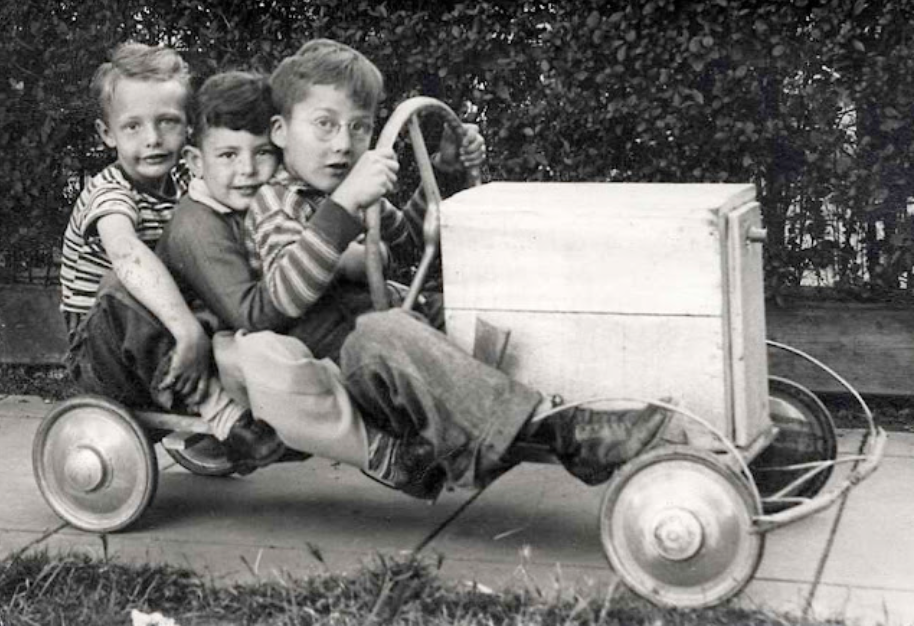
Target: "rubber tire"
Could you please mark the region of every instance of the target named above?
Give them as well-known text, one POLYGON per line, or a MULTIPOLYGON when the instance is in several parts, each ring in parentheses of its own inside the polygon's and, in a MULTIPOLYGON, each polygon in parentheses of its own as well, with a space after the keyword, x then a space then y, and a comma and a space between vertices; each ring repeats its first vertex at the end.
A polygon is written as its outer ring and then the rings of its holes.
MULTIPOLYGON (((774 441, 748 465, 760 494, 763 499, 774 494, 800 475, 803 471, 779 472, 764 471, 768 468, 808 462, 833 461, 837 456, 837 440, 836 431, 831 414, 815 394, 805 387, 791 380, 772 376, 769 380, 769 396, 789 405, 796 415, 804 419, 801 423, 792 418, 772 411, 771 419, 780 430, 774 441)), ((798 487, 789 495, 798 497, 811 498, 818 494, 829 480, 833 468, 829 466, 798 487)), ((773 513, 789 508, 795 504, 763 502, 764 513, 773 513)))

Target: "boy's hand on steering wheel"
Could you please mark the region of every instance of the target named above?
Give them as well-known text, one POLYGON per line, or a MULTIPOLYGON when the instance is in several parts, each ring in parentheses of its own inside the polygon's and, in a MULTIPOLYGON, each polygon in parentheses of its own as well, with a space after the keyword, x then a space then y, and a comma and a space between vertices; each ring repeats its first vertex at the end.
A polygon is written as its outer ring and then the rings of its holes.
POLYGON ((353 215, 375 203, 392 191, 396 182, 399 164, 393 149, 369 149, 358 160, 345 178, 333 192, 330 197, 353 215))
POLYGON ((170 364, 167 372, 159 386, 159 390, 170 389, 189 407, 194 407, 204 400, 206 395, 209 381, 212 352, 210 339, 199 324, 185 336, 176 337, 176 343, 172 352, 170 364))
POLYGON ((485 141, 476 124, 464 123, 463 126, 465 133, 459 145, 451 126, 445 125, 437 155, 433 159, 436 168, 445 173, 453 173, 459 171, 481 166, 485 160, 486 152, 485 141))

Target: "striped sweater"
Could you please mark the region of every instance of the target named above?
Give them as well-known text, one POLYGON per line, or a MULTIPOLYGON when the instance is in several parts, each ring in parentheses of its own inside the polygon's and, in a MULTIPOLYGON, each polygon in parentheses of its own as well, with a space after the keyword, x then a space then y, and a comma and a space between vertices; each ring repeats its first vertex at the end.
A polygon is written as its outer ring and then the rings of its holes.
MULTIPOLYGON (((342 254, 350 243, 362 233, 362 224, 324 193, 295 178, 281 167, 268 184, 261 187, 245 217, 245 245, 251 266, 262 274, 267 283, 270 296, 277 308, 289 317, 299 317, 322 296, 333 280, 342 254)), ((409 202, 406 209, 402 211, 386 200, 382 200, 381 223, 382 237, 396 258, 399 250, 412 248, 421 238, 421 225, 426 206, 421 190, 409 202)))
POLYGON ((90 180, 77 199, 64 234, 60 275, 62 291, 61 310, 84 315, 94 304, 101 280, 112 266, 110 259, 103 246, 96 229, 98 219, 111 214, 125 215, 134 223, 138 238, 153 249, 161 236, 164 227, 170 220, 182 187, 176 175, 172 177, 165 195, 137 188, 117 164, 111 164, 90 180))

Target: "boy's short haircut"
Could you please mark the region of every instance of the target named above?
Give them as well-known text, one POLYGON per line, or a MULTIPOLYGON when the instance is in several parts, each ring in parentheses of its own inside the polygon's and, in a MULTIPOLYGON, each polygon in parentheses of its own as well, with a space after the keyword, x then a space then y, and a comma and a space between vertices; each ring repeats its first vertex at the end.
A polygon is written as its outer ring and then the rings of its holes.
POLYGON ((274 106, 285 118, 290 115, 293 107, 307 96, 308 89, 313 85, 329 85, 345 89, 356 105, 367 110, 374 111, 383 97, 383 77, 379 69, 364 55, 348 45, 329 39, 315 39, 304 44, 295 54, 284 59, 274 71, 270 77, 274 106))
POLYGON ((212 76, 206 80, 194 96, 191 118, 193 144, 199 147, 205 134, 212 128, 225 128, 237 131, 246 131, 254 135, 268 135, 274 111, 269 83, 265 76, 251 72, 239 71, 229 71, 212 76))
POLYGON ((113 51, 111 60, 100 65, 93 77, 91 85, 91 92, 99 108, 99 116, 106 120, 118 81, 125 78, 141 80, 165 81, 176 80, 184 86, 189 95, 191 76, 188 65, 175 50, 165 47, 155 47, 135 42, 129 42, 118 45, 113 51))

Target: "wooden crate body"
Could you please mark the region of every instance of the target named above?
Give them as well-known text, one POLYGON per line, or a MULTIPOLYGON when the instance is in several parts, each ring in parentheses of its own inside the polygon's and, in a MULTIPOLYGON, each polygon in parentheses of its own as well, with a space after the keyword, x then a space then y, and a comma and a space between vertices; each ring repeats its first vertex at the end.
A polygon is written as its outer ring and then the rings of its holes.
POLYGON ((512 332, 503 368, 514 377, 546 393, 558 393, 568 401, 596 396, 658 398, 669 395, 719 428, 738 445, 745 446, 768 428, 767 379, 761 245, 747 242, 748 229, 759 225, 759 213, 751 184, 491 183, 459 193, 442 203, 442 247, 448 335, 467 350, 472 350, 478 317, 512 332))

